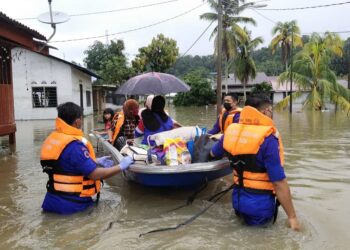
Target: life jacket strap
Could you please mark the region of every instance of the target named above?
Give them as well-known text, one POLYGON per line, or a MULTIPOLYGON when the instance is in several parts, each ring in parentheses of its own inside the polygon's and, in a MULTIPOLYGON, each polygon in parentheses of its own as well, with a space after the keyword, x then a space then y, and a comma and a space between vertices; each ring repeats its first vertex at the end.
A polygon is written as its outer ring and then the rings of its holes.
POLYGON ((278 209, 280 205, 280 203, 278 199, 276 197, 275 208, 273 220, 273 225, 275 223, 278 215, 278 209))

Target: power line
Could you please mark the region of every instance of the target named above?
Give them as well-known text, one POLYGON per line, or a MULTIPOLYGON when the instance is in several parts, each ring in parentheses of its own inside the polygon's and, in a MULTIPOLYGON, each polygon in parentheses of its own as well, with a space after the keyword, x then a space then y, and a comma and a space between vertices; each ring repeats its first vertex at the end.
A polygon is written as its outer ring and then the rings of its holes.
MULTIPOLYGON (((159 5, 165 4, 178 1, 179 0, 168 0, 166 1, 149 4, 137 6, 124 8, 117 9, 105 11, 91 12, 86 13, 74 14, 68 15, 71 17, 84 16, 91 15, 104 14, 108 13, 119 12, 124 11, 137 9, 149 7, 159 5)), ((15 20, 33 20, 38 18, 36 17, 29 17, 25 18, 18 18, 15 20)))
POLYGON ((252 10, 265 19, 274 24, 276 24, 278 23, 268 17, 262 14, 255 9, 250 9, 252 10))
POLYGON ((304 7, 286 8, 262 8, 259 10, 270 11, 283 11, 300 10, 310 9, 321 8, 330 7, 334 6, 338 6, 348 4, 350 4, 350 1, 345 2, 335 3, 322 5, 308 6, 304 7))
MULTIPOLYGON (((301 33, 301 35, 311 35, 313 33, 318 33, 320 34, 328 32, 332 33, 343 34, 350 33, 350 31, 327 31, 325 32, 315 32, 301 33)), ((274 24, 277 24, 277 22, 262 14, 257 11, 258 10, 253 9, 251 9, 259 15, 263 17, 265 19, 274 24)))
MULTIPOLYGON (((144 29, 147 28, 161 24, 177 18, 185 15, 203 6, 206 3, 203 3, 191 9, 173 17, 165 19, 161 21, 151 24, 144 26, 143 26, 136 28, 109 34, 111 36, 128 33, 131 32, 144 29)), ((49 42, 51 43, 55 43, 68 42, 85 40, 94 39, 98 38, 105 37, 105 35, 101 35, 97 36, 87 37, 73 39, 61 40, 49 42)))
POLYGON ((214 22, 216 20, 213 20, 200 35, 191 46, 187 49, 185 53, 178 58, 179 59, 185 56, 193 47, 200 39, 206 32, 209 28, 214 22))

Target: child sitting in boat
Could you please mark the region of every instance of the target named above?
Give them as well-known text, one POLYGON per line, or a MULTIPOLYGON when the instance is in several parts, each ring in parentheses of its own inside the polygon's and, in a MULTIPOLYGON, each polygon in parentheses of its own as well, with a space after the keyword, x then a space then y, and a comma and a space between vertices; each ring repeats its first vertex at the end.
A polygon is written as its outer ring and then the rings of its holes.
POLYGON ((103 112, 103 117, 102 115, 104 125, 104 129, 103 130, 95 131, 99 134, 102 135, 103 138, 108 139, 108 131, 111 129, 112 125, 112 119, 114 115, 114 111, 110 108, 106 108, 103 112))
POLYGON ((151 139, 148 144, 147 138, 151 135, 161 132, 171 130, 174 126, 172 118, 164 111, 165 105, 165 98, 159 95, 154 97, 152 101, 151 109, 146 109, 142 111, 141 115, 141 119, 138 125, 135 130, 135 137, 143 136, 142 144, 154 146, 155 142, 151 139))

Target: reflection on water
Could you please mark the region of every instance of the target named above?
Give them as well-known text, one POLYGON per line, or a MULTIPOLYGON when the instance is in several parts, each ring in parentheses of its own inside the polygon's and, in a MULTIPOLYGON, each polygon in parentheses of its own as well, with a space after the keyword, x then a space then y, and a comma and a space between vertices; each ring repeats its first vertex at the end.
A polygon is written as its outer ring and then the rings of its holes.
MULTIPOLYGON (((231 180, 229 176, 211 183, 206 190, 199 195, 192 205, 170 213, 165 212, 184 203, 191 191, 147 188, 123 180, 121 176, 113 177, 103 188, 100 205, 83 213, 65 217, 42 213, 40 207, 45 193, 46 175, 40 171, 39 156, 41 143, 54 127, 54 120, 17 122, 17 145, 10 150, 6 137, 0 138, 0 187, 2 191, 0 198, 0 249, 17 248, 56 248, 79 249, 93 248, 104 249, 114 247, 121 249, 129 248, 150 249, 269 249, 346 249, 349 243, 348 230, 350 207, 349 193, 350 189, 350 129, 350 119, 343 114, 307 112, 294 114, 291 120, 288 113, 276 113, 274 117, 277 126, 282 134, 286 155, 285 168, 292 191, 297 212, 303 224, 303 230, 299 233, 293 232, 286 227, 285 214, 281 211, 276 224, 269 228, 252 228, 244 226, 232 213, 230 194, 226 196, 191 224, 174 231, 152 234, 140 238, 138 234, 162 227, 174 226, 190 217, 208 204, 206 198, 227 186, 231 180)), ((188 108, 169 108, 169 113, 183 125, 198 125, 202 127, 210 127, 215 121, 215 106, 188 108)), ((99 125, 93 117, 87 117, 84 121, 84 128, 86 132, 99 125)))

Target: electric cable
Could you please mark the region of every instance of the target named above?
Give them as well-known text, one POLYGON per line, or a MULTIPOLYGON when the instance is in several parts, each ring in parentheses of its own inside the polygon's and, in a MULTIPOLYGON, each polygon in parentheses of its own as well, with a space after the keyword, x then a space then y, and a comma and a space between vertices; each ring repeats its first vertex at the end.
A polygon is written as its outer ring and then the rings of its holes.
MULTIPOLYGON (((178 1, 179 0, 170 0, 166 1, 149 4, 143 5, 131 7, 117 9, 105 11, 92 12, 76 14, 67 15, 70 17, 85 16, 89 15, 104 14, 108 13, 119 12, 124 11, 137 9, 149 7, 159 5, 165 4, 178 1)), ((16 18, 16 20, 33 20, 38 18, 36 17, 29 17, 25 18, 16 18)))
POLYGON ((262 8, 258 10, 271 11, 286 11, 299 10, 312 9, 319 8, 323 8, 337 6, 348 4, 350 4, 350 1, 346 1, 348 2, 343 2, 328 4, 321 5, 309 6, 303 7, 285 8, 262 8))
POLYGON ((186 51, 185 53, 181 55, 178 59, 179 59, 185 56, 193 47, 200 39, 206 32, 215 21, 214 19, 205 29, 200 35, 194 42, 186 51))
MULTIPOLYGON (((165 19, 148 25, 135 28, 123 31, 117 32, 108 35, 111 36, 128 33, 131 32, 144 29, 158 25, 169 21, 185 15, 203 6, 206 3, 203 3, 193 8, 182 13, 177 15, 170 18, 165 19)), ((60 40, 52 41, 49 43, 55 43, 70 42, 77 41, 94 39, 104 37, 107 35, 103 34, 105 35, 100 35, 96 36, 86 37, 72 39, 60 40)))

